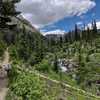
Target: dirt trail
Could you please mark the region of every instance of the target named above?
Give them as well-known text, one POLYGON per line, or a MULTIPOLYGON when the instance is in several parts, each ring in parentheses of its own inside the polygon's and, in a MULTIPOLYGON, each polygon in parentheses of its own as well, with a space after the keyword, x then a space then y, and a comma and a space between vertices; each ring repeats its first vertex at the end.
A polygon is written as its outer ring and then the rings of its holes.
POLYGON ((8 89, 7 87, 8 79, 5 78, 3 79, 0 78, 0 100, 5 100, 5 99, 8 89))
POLYGON ((4 58, 2 64, 8 64, 9 62, 9 56, 8 47, 7 49, 4 53, 4 58))
POLYGON ((5 100, 6 95, 8 90, 7 85, 8 83, 7 72, 4 70, 3 65, 7 65, 9 62, 9 57, 8 48, 4 53, 4 58, 1 64, 0 65, 1 66, 0 71, 0 100, 5 100))

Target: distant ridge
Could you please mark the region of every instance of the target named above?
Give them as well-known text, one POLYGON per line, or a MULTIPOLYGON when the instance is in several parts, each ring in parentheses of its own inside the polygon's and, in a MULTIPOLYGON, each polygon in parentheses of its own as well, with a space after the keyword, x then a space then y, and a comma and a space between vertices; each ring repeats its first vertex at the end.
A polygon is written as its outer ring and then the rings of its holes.
POLYGON ((12 17, 11 20, 12 18, 12 23, 16 24, 17 26, 17 28, 22 29, 23 29, 23 25, 27 31, 35 32, 36 33, 40 33, 39 29, 38 31, 33 25, 32 27, 32 24, 21 15, 17 17, 12 17))

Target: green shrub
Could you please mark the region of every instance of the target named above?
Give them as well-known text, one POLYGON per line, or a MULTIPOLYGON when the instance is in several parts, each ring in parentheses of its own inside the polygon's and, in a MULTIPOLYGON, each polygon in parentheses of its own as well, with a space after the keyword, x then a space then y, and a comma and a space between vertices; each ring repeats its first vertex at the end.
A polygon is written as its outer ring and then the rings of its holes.
POLYGON ((49 72, 52 67, 51 66, 49 62, 50 61, 43 59, 45 60, 41 60, 43 61, 41 62, 37 65, 35 66, 36 70, 43 72, 49 72))
POLYGON ((11 77, 9 77, 10 81, 9 88, 9 92, 7 98, 7 100, 14 100, 15 97, 17 97, 17 100, 42 100, 43 95, 45 94, 44 90, 45 90, 44 86, 45 82, 39 78, 39 77, 34 74, 27 72, 26 72, 19 67, 13 66, 9 76, 11 77), (21 99, 18 99, 19 98, 21 99))

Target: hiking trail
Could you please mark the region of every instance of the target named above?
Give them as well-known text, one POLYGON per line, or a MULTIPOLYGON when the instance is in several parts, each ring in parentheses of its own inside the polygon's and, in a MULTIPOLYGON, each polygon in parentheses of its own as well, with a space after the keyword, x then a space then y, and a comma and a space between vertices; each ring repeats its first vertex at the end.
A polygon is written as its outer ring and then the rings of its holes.
POLYGON ((4 53, 3 58, 3 59, 0 63, 0 100, 5 100, 7 98, 5 98, 7 94, 8 89, 7 84, 8 86, 8 80, 7 73, 4 68, 4 66, 9 64, 9 56, 8 47, 4 53))

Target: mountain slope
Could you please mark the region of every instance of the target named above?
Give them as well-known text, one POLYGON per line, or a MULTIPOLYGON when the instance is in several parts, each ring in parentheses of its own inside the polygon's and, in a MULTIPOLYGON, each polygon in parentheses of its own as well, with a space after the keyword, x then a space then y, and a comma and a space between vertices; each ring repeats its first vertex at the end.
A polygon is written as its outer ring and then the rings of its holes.
POLYGON ((35 32, 39 33, 39 31, 33 26, 32 26, 30 22, 23 18, 23 16, 19 15, 21 16, 16 17, 12 17, 12 23, 13 23, 17 25, 17 28, 22 29, 23 29, 23 25, 24 25, 27 31, 35 32))

